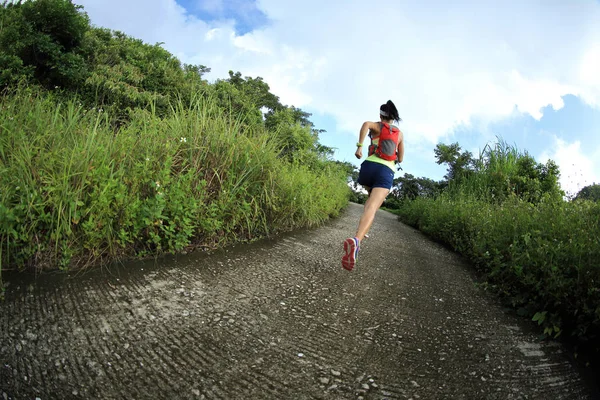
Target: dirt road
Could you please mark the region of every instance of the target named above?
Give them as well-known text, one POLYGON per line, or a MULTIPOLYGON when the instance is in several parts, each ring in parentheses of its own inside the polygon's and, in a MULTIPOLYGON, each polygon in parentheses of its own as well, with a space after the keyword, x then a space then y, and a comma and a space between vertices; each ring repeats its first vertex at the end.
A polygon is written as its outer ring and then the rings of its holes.
POLYGON ((317 399, 588 399, 593 397, 560 346, 537 343, 535 335, 527 332, 527 323, 504 312, 496 299, 474 284, 470 269, 459 257, 398 222, 393 215, 380 211, 353 273, 341 268, 342 241, 354 231, 362 208, 352 204, 342 217, 319 229, 281 236, 273 240, 231 248, 212 255, 193 254, 69 276, 55 275, 35 279, 10 277, 6 300, 0 304, 0 399, 9 399, 317 399))

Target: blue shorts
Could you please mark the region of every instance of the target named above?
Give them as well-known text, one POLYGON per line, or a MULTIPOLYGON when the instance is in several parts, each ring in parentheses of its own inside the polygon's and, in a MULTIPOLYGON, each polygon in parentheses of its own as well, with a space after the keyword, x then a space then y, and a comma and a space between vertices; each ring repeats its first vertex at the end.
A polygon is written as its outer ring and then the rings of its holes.
POLYGON ((358 179, 358 183, 363 186, 366 186, 370 188, 384 188, 390 190, 393 184, 394 172, 386 165, 370 161, 364 161, 361 166, 358 179))

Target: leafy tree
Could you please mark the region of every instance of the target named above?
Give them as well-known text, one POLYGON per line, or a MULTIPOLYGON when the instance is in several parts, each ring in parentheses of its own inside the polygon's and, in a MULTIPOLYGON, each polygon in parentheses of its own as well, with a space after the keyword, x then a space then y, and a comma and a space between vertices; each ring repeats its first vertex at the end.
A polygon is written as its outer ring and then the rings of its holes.
POLYGON ((575 200, 580 199, 584 199, 593 201, 597 202, 600 201, 600 184, 593 184, 585 187, 580 190, 575 197, 575 200))
POLYGON ((74 5, 70 0, 37 0, 31 1, 4 2, 0 8, 0 67, 3 71, 0 77, 0 85, 4 86, 13 83, 15 79, 34 79, 47 88, 56 87, 75 88, 82 83, 87 74, 86 62, 78 51, 86 33, 90 28, 88 15, 81 11, 82 7, 74 5))
POLYGON ((265 122, 265 126, 272 132, 280 150, 280 156, 286 158, 290 161, 307 162, 306 156, 310 153, 314 153, 314 156, 318 156, 316 147, 318 138, 309 127, 303 125, 296 120, 295 110, 290 108, 283 108, 274 112, 265 122))
POLYGON ((560 189, 558 182, 560 174, 558 166, 551 159, 544 164, 536 162, 534 158, 526 152, 519 152, 516 148, 500 140, 493 147, 488 145, 475 163, 476 167, 475 176, 471 180, 470 185, 480 189, 480 193, 485 192, 492 195, 493 201, 502 202, 509 196, 514 196, 531 203, 539 203, 543 198, 558 200, 562 197, 563 193, 560 189))
MULTIPOLYGON (((314 125, 309 119, 312 114, 304 111, 299 108, 297 108, 293 106, 289 107, 289 109, 291 111, 293 118, 294 122, 299 124, 304 127, 314 128, 314 125)), ((267 118, 268 120, 268 116, 267 114, 267 118)))
POLYGON ((318 168, 333 155, 333 149, 319 143, 319 134, 325 131, 315 128, 309 118, 311 114, 293 106, 284 106, 261 77, 243 77, 240 72, 229 71, 229 77, 210 84, 202 78, 211 69, 203 65, 184 65, 159 43, 151 45, 120 32, 102 28, 91 27, 87 15, 70 0, 23 0, 15 2, 3 2, 0 12, 0 85, 7 87, 24 80, 31 84, 40 84, 48 89, 62 88, 61 95, 68 98, 75 95, 90 108, 95 107, 109 111, 115 128, 127 123, 135 109, 150 109, 159 116, 165 116, 172 112, 173 99, 182 101, 184 106, 191 103, 200 96, 208 96, 215 100, 218 107, 237 121, 238 127, 242 132, 253 132, 255 128, 268 128, 279 145, 280 156, 290 161, 303 163, 312 168, 318 168))
POLYGON ((438 144, 435 150, 438 164, 444 163, 448 164, 448 172, 445 177, 448 181, 448 189, 459 195, 467 195, 493 202, 500 203, 510 196, 514 196, 531 203, 537 203, 544 199, 559 200, 564 194, 560 189, 558 182, 560 174, 558 166, 551 159, 544 164, 538 163, 528 154, 519 152, 516 148, 500 140, 494 146, 487 145, 480 154, 478 158, 473 158, 470 152, 466 151, 462 152, 457 142, 450 145, 438 144))
POLYGON ((439 194, 442 188, 442 183, 434 181, 434 180, 424 177, 417 178, 411 174, 406 173, 403 177, 396 178, 394 181, 394 185, 391 192, 394 197, 401 201, 408 200, 412 200, 418 197, 434 197, 439 194))
POLYGON ((184 72, 184 78, 187 83, 193 86, 204 86, 207 82, 203 80, 203 76, 211 71, 211 68, 207 67, 203 65, 197 65, 184 64, 183 68, 184 72))
POLYGON ((165 114, 168 110, 168 101, 183 90, 191 75, 197 71, 191 68, 187 69, 188 78, 186 81, 186 73, 177 59, 158 44, 154 45, 148 45, 137 39, 132 38, 120 32, 115 32, 102 28, 93 28, 86 36, 81 51, 84 55, 91 72, 80 92, 92 103, 111 106, 116 110, 126 111, 137 107, 144 108, 153 102, 159 114, 165 114))
POLYGON ((227 82, 231 83, 234 87, 244 94, 248 101, 259 109, 263 108, 267 108, 270 112, 274 112, 283 108, 277 96, 271 93, 269 85, 260 77, 254 78, 250 77, 242 78, 240 71, 235 73, 230 70, 227 82))
POLYGON ((461 152, 461 148, 457 142, 450 145, 439 143, 434 150, 437 160, 437 164, 447 164, 448 168, 445 179, 449 181, 462 178, 470 173, 473 168, 473 157, 471 152, 467 151, 461 152))
POLYGON ((329 158, 333 157, 334 153, 334 148, 321 144, 318 140, 319 140, 319 134, 325 132, 325 130, 317 130, 313 129, 312 132, 316 139, 315 144, 315 150, 317 154, 321 157, 325 158, 329 158))
POLYGON ((267 127, 278 122, 271 122, 277 112, 287 109, 291 116, 293 123, 298 123, 303 127, 307 126, 314 129, 313 123, 308 119, 312 114, 302 110, 293 106, 285 106, 280 103, 279 97, 271 93, 269 85, 261 77, 253 78, 248 76, 243 78, 240 72, 234 72, 230 70, 229 77, 226 81, 230 83, 251 103, 256 107, 260 109, 266 109, 265 116, 265 120, 267 127))
POLYGON ((169 111, 169 100, 176 98, 189 102, 197 93, 205 90, 207 83, 201 77, 211 69, 204 66, 181 65, 180 61, 158 44, 150 45, 121 33, 102 28, 91 28, 86 14, 69 0, 31 0, 14 2, 4 2, 0 8, 0 86, 13 85, 22 80, 52 89, 57 88, 67 89, 67 96, 77 93, 82 101, 105 108, 112 107, 123 118, 128 118, 129 111, 135 108, 146 108, 151 104, 158 113, 163 115, 169 111))
POLYGON ((357 167, 353 164, 349 162, 345 161, 344 162, 335 160, 333 163, 341 168, 345 172, 347 182, 352 189, 352 190, 357 191, 358 189, 358 177, 359 171, 357 167))
POLYGON ((207 94, 212 96, 216 100, 218 105, 221 109, 225 110, 226 114, 236 117, 241 115, 244 119, 243 126, 260 126, 264 124, 262 113, 259 107, 255 105, 247 94, 231 83, 226 80, 218 80, 208 88, 207 94))

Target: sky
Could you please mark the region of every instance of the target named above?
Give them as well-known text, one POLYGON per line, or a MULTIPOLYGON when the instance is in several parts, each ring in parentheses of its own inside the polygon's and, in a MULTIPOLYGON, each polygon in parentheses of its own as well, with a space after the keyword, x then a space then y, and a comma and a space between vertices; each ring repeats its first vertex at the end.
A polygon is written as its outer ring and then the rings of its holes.
POLYGON ((395 103, 403 120, 399 125, 405 136, 405 154, 402 171, 396 176, 406 173, 438 180, 446 173, 445 167, 436 164, 434 149, 437 143, 457 143, 477 156, 487 143, 494 144, 498 137, 522 151, 526 151, 540 163, 553 159, 561 169, 561 187, 569 194, 576 194, 583 186, 600 182, 600 25, 600 0, 510 0, 499 3, 494 0, 467 1, 333 0, 75 0, 88 14, 93 24, 120 31, 149 43, 160 43, 184 63, 205 65, 213 70, 205 77, 211 81, 227 77, 229 70, 241 72, 243 76, 262 77, 282 103, 312 113, 311 119, 318 128, 327 130, 320 136, 322 144, 336 148, 334 158, 358 165, 363 161, 353 157, 360 127, 364 121, 377 121, 379 106, 390 99, 395 103))

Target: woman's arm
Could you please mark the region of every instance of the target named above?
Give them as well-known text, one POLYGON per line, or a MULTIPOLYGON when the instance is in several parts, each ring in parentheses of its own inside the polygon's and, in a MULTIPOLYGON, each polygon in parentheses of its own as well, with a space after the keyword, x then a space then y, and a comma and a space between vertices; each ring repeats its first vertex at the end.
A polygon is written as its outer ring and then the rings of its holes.
POLYGON ((399 141, 397 149, 397 159, 400 164, 403 160, 404 152, 403 133, 401 132, 400 132, 399 141))
POLYGON ((370 130, 374 132, 379 133, 379 124, 374 122, 373 122, 368 121, 364 122, 360 130, 358 144, 357 142, 357 149, 355 153, 355 155, 358 159, 362 158, 362 146, 358 146, 363 144, 366 137, 368 131, 370 130))
POLYGON ((365 122, 364 122, 361 128, 359 136, 359 144, 363 144, 364 141, 369 130, 371 130, 377 133, 379 133, 379 124, 374 122, 367 121, 365 122))

